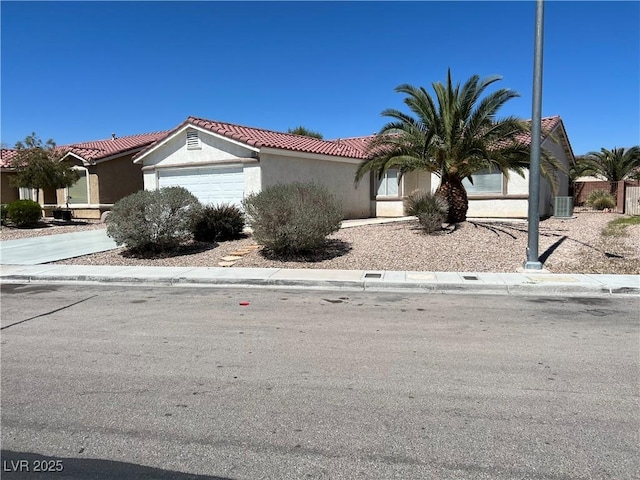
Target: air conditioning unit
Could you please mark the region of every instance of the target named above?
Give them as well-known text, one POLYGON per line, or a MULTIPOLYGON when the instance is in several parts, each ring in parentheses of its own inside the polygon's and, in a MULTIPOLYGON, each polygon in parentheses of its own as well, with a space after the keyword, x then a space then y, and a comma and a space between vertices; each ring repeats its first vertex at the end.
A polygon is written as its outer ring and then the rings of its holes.
POLYGON ((554 202, 554 216, 562 218, 569 218, 573 216, 573 197, 555 197, 554 202))

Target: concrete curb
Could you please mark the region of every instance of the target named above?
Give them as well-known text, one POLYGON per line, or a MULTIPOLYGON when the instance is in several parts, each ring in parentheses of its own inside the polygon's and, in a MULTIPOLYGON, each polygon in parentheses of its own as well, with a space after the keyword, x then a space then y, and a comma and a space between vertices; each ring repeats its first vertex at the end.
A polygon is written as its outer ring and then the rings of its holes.
POLYGON ((3 265, 0 274, 0 283, 78 283, 188 287, 303 289, 356 291, 366 292, 459 293, 502 295, 572 296, 578 295, 640 296, 640 275, 601 275, 518 273, 480 273, 369 271, 258 268, 180 267, 139 267, 48 265, 3 265))

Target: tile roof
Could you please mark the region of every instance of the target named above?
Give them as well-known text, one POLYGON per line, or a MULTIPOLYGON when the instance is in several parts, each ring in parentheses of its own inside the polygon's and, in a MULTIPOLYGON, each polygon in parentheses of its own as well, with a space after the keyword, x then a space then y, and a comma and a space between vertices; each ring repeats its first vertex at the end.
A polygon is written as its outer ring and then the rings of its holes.
MULTIPOLYGON (((353 144, 339 140, 322 140, 305 136, 263 129, 203 119, 191 116, 164 137, 170 136, 187 125, 193 125, 211 132, 237 141, 256 148, 272 148, 306 153, 364 159, 366 154, 363 149, 356 148, 353 144)), ((135 156, 138 157, 154 146, 153 144, 135 156)))
POLYGON ((0 148, 0 168, 5 168, 10 167, 12 159, 15 157, 16 153, 17 152, 13 149, 6 149, 2 148, 1 150, 0 148))
MULTIPOLYGON (((541 134, 542 140, 545 140, 558 125, 560 124, 561 120, 559 116, 554 116, 550 117, 545 117, 541 119, 541 134)), ((519 141, 526 145, 530 145, 531 141, 531 136, 527 134, 518 136, 519 141)), ((529 124, 531 124, 531 120, 525 121, 529 124)))
POLYGON ((60 148, 71 152, 87 161, 94 161, 148 146, 166 135, 168 131, 155 132, 119 137, 103 140, 84 142, 61 146, 60 148))
MULTIPOLYGON (((210 120, 190 116, 177 127, 172 130, 141 134, 103 140, 84 142, 61 146, 58 148, 71 152, 87 161, 95 161, 139 148, 143 149, 133 157, 137 158, 160 141, 176 132, 187 125, 193 125, 223 136, 257 148, 263 147, 359 159, 365 159, 367 155, 367 149, 368 143, 375 135, 328 140, 324 140, 298 135, 210 120)), ((561 122, 560 116, 542 118, 542 127, 543 139, 547 137, 561 122)), ((1 149, 0 154, 0 167, 7 167, 15 154, 15 149, 1 149)), ((523 135, 518 139, 526 144, 530 144, 530 135, 523 135)))
MULTIPOLYGON (((70 152, 78 156, 87 162, 91 162, 145 147, 166 135, 169 131, 154 132, 113 138, 101 140, 77 143, 57 146, 57 148, 63 155, 70 152)), ((0 152, 0 167, 10 167, 13 160, 17 153, 15 149, 2 149, 0 152)))

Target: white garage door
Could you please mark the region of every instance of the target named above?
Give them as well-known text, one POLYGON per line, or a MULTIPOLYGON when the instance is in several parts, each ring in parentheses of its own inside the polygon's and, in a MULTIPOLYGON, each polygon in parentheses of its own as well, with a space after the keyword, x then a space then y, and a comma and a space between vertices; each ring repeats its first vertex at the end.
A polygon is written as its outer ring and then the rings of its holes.
POLYGON ((244 188, 244 177, 242 167, 217 167, 213 168, 188 168, 164 170, 158 170, 158 183, 160 188, 171 186, 181 186, 187 189, 197 197, 201 203, 206 204, 233 203, 239 205, 243 198, 244 188))

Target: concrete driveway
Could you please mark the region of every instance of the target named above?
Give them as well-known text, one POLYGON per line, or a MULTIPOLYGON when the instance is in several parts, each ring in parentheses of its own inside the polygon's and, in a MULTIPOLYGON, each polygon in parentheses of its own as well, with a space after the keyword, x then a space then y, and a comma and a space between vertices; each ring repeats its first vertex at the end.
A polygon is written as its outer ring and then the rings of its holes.
POLYGON ((118 246, 106 233, 105 229, 53 235, 23 239, 4 241, 0 242, 0 264, 7 265, 36 265, 114 249, 118 246))

